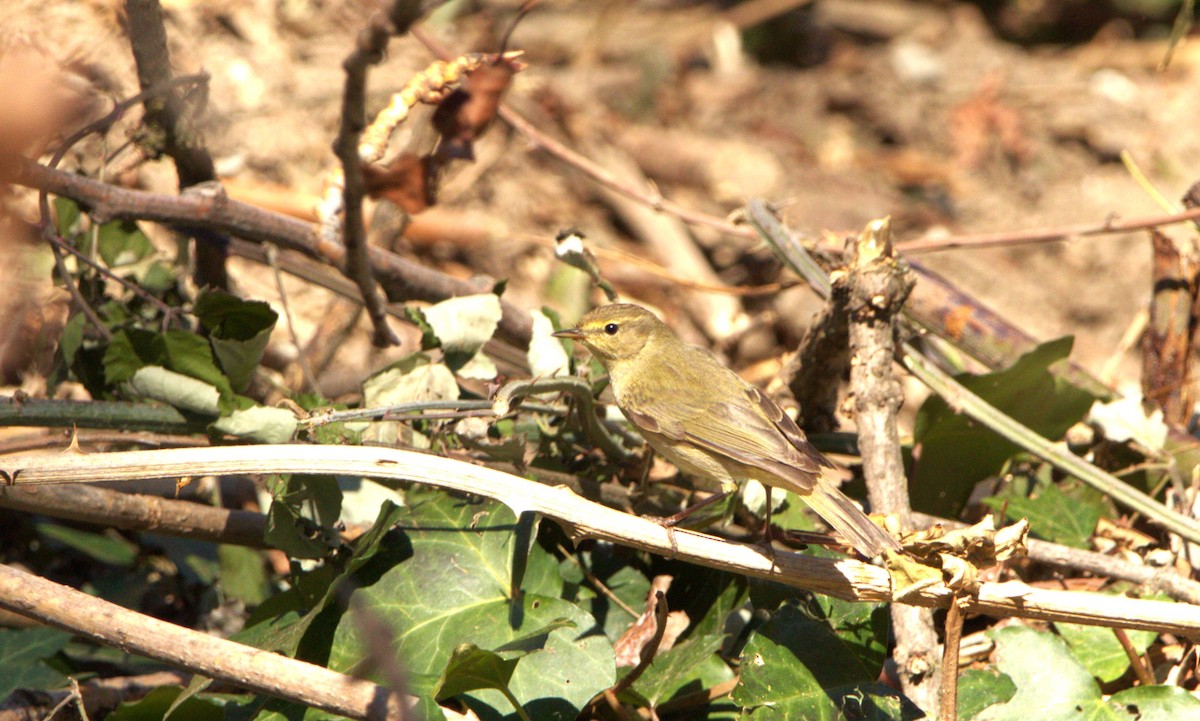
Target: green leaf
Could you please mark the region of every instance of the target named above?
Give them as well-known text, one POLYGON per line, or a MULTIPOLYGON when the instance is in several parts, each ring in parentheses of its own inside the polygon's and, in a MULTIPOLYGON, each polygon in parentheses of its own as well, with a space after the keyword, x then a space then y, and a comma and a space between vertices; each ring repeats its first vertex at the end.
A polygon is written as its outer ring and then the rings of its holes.
POLYGON ((162 335, 162 345, 165 355, 165 366, 174 371, 205 382, 217 388, 223 397, 232 396, 234 392, 229 379, 218 367, 208 340, 194 332, 181 330, 170 330, 162 335))
MULTIPOLYGON (((392 647, 410 673, 410 691, 428 700, 456 647, 467 642, 494 653, 542 628, 553 627, 546 637, 544 649, 519 658, 509 685, 513 696, 537 719, 574 719, 585 704, 614 681, 614 659, 611 644, 595 630, 596 620, 574 605, 547 593, 563 585, 550 581, 557 564, 538 544, 530 546, 524 585, 519 599, 509 598, 513 577, 516 519, 506 507, 494 503, 470 504, 442 493, 409 494, 414 503, 401 519, 411 557, 384 572, 374 584, 354 591, 362 607, 392 627, 392 647)), ((365 654, 362 632, 349 614, 337 626, 328 667, 343 671, 356 667, 365 654)), ((475 689, 461 697, 473 710, 487 718, 498 718, 511 712, 511 704, 499 691, 475 689)))
POLYGON ((67 681, 66 677, 44 664, 44 660, 60 652, 71 639, 71 633, 43 627, 16 630, 8 629, 0 630, 0 701, 6 699, 13 691, 21 688, 38 690, 62 687, 67 681))
POLYGON ((98 226, 98 251, 105 264, 112 268, 136 263, 154 252, 154 248, 148 237, 133 220, 117 220, 98 226))
MULTIPOLYGON (((1130 659, 1111 628, 1063 623, 1054 623, 1055 629, 1070 647, 1074 655, 1090 673, 1104 683, 1114 681, 1122 676, 1130 669, 1130 659)), ((1157 637, 1156 633, 1148 631, 1131 631, 1126 632, 1135 649, 1139 654, 1144 653, 1157 637)))
POLYGON ((425 320, 429 323, 445 354, 446 364, 455 372, 476 355, 493 335, 502 315, 502 309, 499 297, 490 293, 451 298, 422 310, 425 320))
POLYGON ((1180 721, 1200 718, 1200 699, 1182 688, 1174 686, 1157 685, 1153 686, 1142 686, 1126 689, 1115 694, 1110 699, 1110 703, 1139 721, 1180 721))
POLYGON ((166 361, 165 349, 160 336, 154 332, 133 328, 116 331, 105 350, 103 361, 106 382, 112 386, 130 380, 139 369, 149 365, 165 365, 166 361))
POLYGON ((890 624, 889 607, 885 604, 847 601, 826 596, 815 596, 813 601, 820 610, 821 615, 841 640, 856 652, 872 677, 877 677, 886 659, 890 624))
POLYGON ((423 311, 419 308, 412 306, 405 306, 404 310, 407 319, 421 331, 421 351, 427 351, 439 348, 439 341, 432 327, 425 318, 423 311))
POLYGON ((518 658, 506 659, 493 652, 482 649, 470 643, 462 644, 454 650, 443 674, 434 687, 432 694, 438 700, 454 697, 472 691, 483 689, 492 689, 506 691, 518 663, 518 658))
POLYGON ((65 364, 68 368, 74 364, 77 352, 83 343, 83 333, 86 322, 86 316, 82 313, 77 313, 70 318, 64 326, 60 337, 59 346, 65 364))
POLYGON ((136 371, 125 387, 133 395, 163 402, 180 409, 208 416, 217 416, 220 411, 220 394, 216 387, 202 381, 166 369, 160 366, 145 366, 136 371))
POLYGON ((1044 539, 1079 548, 1090 548, 1089 540, 1105 510, 1101 498, 1094 497, 1086 501, 1079 497, 1071 498, 1055 483, 1042 485, 1037 496, 1032 498, 1015 493, 984 499, 987 506, 997 509, 1005 508, 1005 516, 1011 520, 1028 519, 1032 533, 1044 539))
MULTIPOLYGON (((167 715, 168 711, 176 710, 173 705, 182 692, 179 687, 163 686, 150 691, 146 696, 136 701, 123 703, 115 710, 105 717, 105 721, 162 721, 167 715)), ((172 718, 185 719, 189 721, 224 721, 223 702, 214 699, 191 697, 178 706, 178 715, 173 714, 172 718)))
POLYGON ((236 410, 212 423, 209 427, 215 431, 266 444, 281 444, 291 441, 300 423, 294 413, 288 409, 255 405, 244 410, 236 410))
POLYGON ((209 290, 198 298, 193 308, 193 312, 209 330, 211 346, 234 389, 240 392, 245 390, 261 360, 278 317, 266 302, 258 301, 249 301, 237 298, 222 291, 209 290))
MULTIPOLYGON (((1019 451, 1019 447, 955 411, 939 396, 931 396, 918 411, 914 432, 914 461, 910 481, 913 509, 945 517, 957 517, 977 482, 999 472, 1006 460, 1019 451)), ((1009 369, 977 376, 965 375, 956 377, 966 388, 1011 417, 1049 439, 1060 439, 1070 427, 1083 418, 1096 398, 1090 393, 1068 383, 1048 370, 1052 365, 1066 361, 1071 349, 1073 338, 1065 337, 1041 345, 1022 356, 1009 369)))
POLYGON ((272 486, 273 501, 268 511, 268 522, 265 541, 295 558, 312 559, 322 558, 340 543, 337 533, 332 529, 340 514, 341 492, 335 477, 326 475, 291 475, 272 486))
POLYGON ((1053 634, 1019 626, 1011 626, 987 633, 996 643, 996 667, 1011 678, 1016 687, 1016 694, 1007 702, 988 706, 976 717, 976 721, 1089 721, 1128 721, 1128 717, 1117 713, 1103 699, 1100 688, 1090 673, 1076 660, 1063 640, 1053 634))
POLYGON ((127 568, 132 568, 136 563, 139 551, 137 545, 113 531, 102 533, 94 533, 61 525, 54 522, 35 520, 35 526, 42 537, 75 550, 101 563, 127 568))
POLYGON ((79 231, 79 222, 81 215, 78 204, 73 200, 63 197, 57 197, 52 201, 58 234, 64 238, 69 239, 79 231))
POLYGON ((958 682, 958 718, 968 721, 975 718, 982 710, 995 704, 1010 701, 1016 692, 1016 687, 1011 678, 1005 674, 993 670, 977 669, 968 669, 960 674, 958 682))
POLYGON ((788 605, 779 609, 772 618, 752 635, 742 654, 740 680, 732 695, 733 701, 743 708, 743 718, 764 719, 804 719, 808 721, 834 721, 845 709, 846 717, 872 719, 905 719, 912 705, 903 701, 895 692, 878 683, 853 650, 833 633, 827 625, 809 618, 794 606, 788 605))
POLYGON ((262 553, 255 549, 224 544, 217 549, 220 567, 219 576, 219 588, 225 595, 241 601, 248 606, 257 606, 269 597, 271 590, 270 580, 265 567, 262 553))
POLYGON ((652 707, 656 707, 679 691, 710 687, 733 678, 733 671, 717 654, 724 644, 724 637, 720 635, 694 636, 655 657, 628 692, 652 707), (718 662, 714 665, 710 663, 714 659, 718 662))

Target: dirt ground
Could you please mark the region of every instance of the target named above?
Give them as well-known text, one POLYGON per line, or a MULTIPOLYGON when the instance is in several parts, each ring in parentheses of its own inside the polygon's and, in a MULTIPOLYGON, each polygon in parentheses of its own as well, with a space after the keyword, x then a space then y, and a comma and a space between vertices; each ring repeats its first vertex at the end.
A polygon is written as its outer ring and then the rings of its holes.
MULTIPOLYGON (((799 230, 845 232, 890 213, 901 242, 925 237, 1046 227, 1160 213, 1119 160, 1126 150, 1165 197, 1175 202, 1200 174, 1200 138, 1193 132, 1200 96, 1192 92, 1200 53, 1185 42, 1166 71, 1157 71, 1166 43, 1132 38, 1134 25, 1120 19, 1106 22, 1081 43, 1025 45, 1004 41, 976 6, 957 2, 822 0, 794 10, 774 29, 793 64, 762 64, 746 53, 764 32, 738 33, 739 15, 714 3, 613 2, 544 2, 517 26, 508 46, 524 50, 530 67, 516 77, 506 100, 550 136, 689 207, 721 217, 755 196, 788 203, 784 218, 799 230)), ((179 73, 206 71, 211 77, 202 129, 231 195, 304 214, 320 192, 333 158, 345 58, 373 5, 335 0, 171 0, 165 3, 173 59, 179 73)), ((709 230, 651 221, 498 121, 476 147, 476 163, 458 163, 442 185, 439 205, 425 214, 424 234, 394 242, 398 251, 458 275, 485 274, 510 280, 506 297, 525 308, 550 304, 570 315, 581 310, 589 290, 553 262, 550 239, 563 227, 580 227, 595 246, 649 258, 676 276, 737 286, 785 281, 766 250, 709 230), (710 280, 679 264, 685 253, 672 243, 695 243, 716 273, 710 280)), ((1075 334, 1075 359, 1100 374, 1150 293, 1150 245, 1144 232, 1009 248, 956 250, 912 256, 1042 339, 1075 334)), ((792 347, 817 306, 805 290, 742 298, 681 288, 620 256, 601 254, 601 265, 626 296, 661 307, 694 339, 721 347, 742 368, 792 347)), ((112 98, 136 93, 133 65, 115 1, 39 3, 17 0, 0 9, 0 34, 35 42, 56 58, 81 60, 112 98)), ((519 4, 508 1, 448 5, 428 19, 425 29, 456 51, 493 50, 519 4)), ((370 76, 372 112, 433 56, 414 38, 394 39, 387 58, 370 76)), ((288 286, 302 339, 335 308, 322 293, 297 282, 288 286)), ((117 175, 121 181, 160 191, 174 191, 173 170, 157 161, 117 175)), ((275 297, 274 281, 260 266, 238 262, 237 279, 247 294, 275 297)), ((392 149, 429 145, 428 113, 412 118, 392 149)), ((347 368, 384 361, 366 352, 366 332, 343 355, 347 368)), ((1136 381, 1137 361, 1127 354, 1111 377, 1136 381)), ((69 160, 95 173, 95 145, 69 160)), ((109 149, 123 142, 120 129, 109 136, 109 149)))

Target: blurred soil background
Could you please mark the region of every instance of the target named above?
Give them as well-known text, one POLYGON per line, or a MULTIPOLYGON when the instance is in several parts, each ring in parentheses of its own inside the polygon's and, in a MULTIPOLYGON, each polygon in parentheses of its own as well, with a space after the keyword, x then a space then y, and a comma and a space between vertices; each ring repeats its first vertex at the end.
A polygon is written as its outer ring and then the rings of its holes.
MULTIPOLYGON (((516 25, 507 47, 524 51, 529 67, 516 76, 505 100, 546 133, 625 178, 696 210, 722 218, 755 196, 786 204, 783 219, 801 232, 853 233, 873 218, 891 214, 899 242, 944 235, 1039 228, 1161 213, 1120 162, 1126 150, 1167 198, 1176 202, 1200 174, 1200 93, 1195 92, 1200 46, 1185 40, 1160 71, 1178 3, 1160 0, 998 0, 987 2, 892 0, 818 0, 811 2, 545 1, 516 25)), ((554 261, 553 238, 564 227, 584 231, 606 275, 628 299, 657 307, 692 341, 713 347, 756 381, 770 379, 784 350, 793 350, 820 303, 784 272, 765 247, 655 213, 602 188, 498 120, 474 147, 475 162, 457 161, 443 180, 436 205, 416 215, 403 235, 386 200, 370 206, 372 241, 454 275, 507 279, 506 298, 521 307, 552 306, 569 322, 598 298, 583 275, 554 261), (697 289, 694 284, 755 288, 781 282, 795 286, 779 292, 739 295, 697 289)), ((166 0, 167 30, 176 72, 211 74, 199 128, 230 196, 309 218, 328 172, 337 165, 329 146, 336 134, 344 74, 342 66, 375 3, 332 0, 166 0)), ((1145 232, 1005 248, 952 250, 911 256, 1042 340, 1073 333, 1076 360, 1106 380, 1137 381, 1137 354, 1121 353, 1120 340, 1149 298, 1151 247, 1145 232)), ((23 43, 67 69, 100 110, 138 91, 120 3, 7 0, 0 9, 0 34, 6 47, 23 43)), ((514 0, 447 3, 428 17, 423 29, 453 51, 495 51, 521 8, 514 0)), ((327 397, 352 392, 367 373, 415 346, 376 352, 364 318, 320 376, 327 397)), ((331 336, 355 305, 299 280, 286 283, 300 340, 331 336)), ((393 39, 385 62, 369 73, 370 116, 434 57, 416 38, 393 39)), ((168 193, 178 190, 171 162, 143 159, 119 153, 105 171, 106 181, 168 193)), ((106 137, 78 145, 62 164, 98 178, 102 154, 117 149, 137 124, 139 108, 106 137)), ((233 277, 243 295, 277 301, 275 281, 265 266, 235 259, 233 277)), ((435 138, 427 109, 411 117, 389 151, 427 152, 435 138)), ((173 249, 169 234, 159 231, 155 241, 173 249)), ((1185 238, 1189 228, 1173 226, 1166 233, 1185 238)), ((278 340, 291 343, 281 322, 278 340)))

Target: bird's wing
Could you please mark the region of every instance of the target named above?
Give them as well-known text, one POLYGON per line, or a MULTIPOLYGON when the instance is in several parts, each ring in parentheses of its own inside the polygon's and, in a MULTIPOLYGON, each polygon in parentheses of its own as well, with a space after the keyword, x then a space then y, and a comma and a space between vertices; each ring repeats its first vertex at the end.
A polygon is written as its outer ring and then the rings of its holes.
MULTIPOLYGON (((739 464, 764 470, 794 484, 796 492, 809 492, 820 469, 828 464, 808 442, 799 428, 778 406, 757 389, 738 380, 731 394, 719 394, 727 400, 706 402, 691 398, 679 397, 656 399, 635 410, 625 409, 626 416, 641 429, 679 441, 685 441, 725 457, 739 464)), ((724 379, 709 379, 711 383, 724 379)))

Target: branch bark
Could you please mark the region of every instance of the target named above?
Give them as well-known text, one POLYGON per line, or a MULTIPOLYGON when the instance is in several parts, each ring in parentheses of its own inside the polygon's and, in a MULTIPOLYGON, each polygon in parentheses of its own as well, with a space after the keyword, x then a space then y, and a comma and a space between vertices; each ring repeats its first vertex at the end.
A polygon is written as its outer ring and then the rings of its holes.
MULTIPOLYGON (((913 286, 912 273, 895 255, 888 218, 871 222, 858 237, 846 242, 847 273, 835 280, 835 298, 846 297, 849 322, 850 386, 864 472, 872 510, 897 516, 902 528, 912 527, 911 513, 896 416, 903 401, 903 392, 892 371, 896 350, 895 338, 901 309, 913 286)), ((939 713, 941 677, 937 635, 931 610, 893 604, 891 613, 896 644, 894 656, 904 694, 935 717, 939 713)))
MULTIPOLYGON (((147 99, 145 103, 145 122, 155 140, 153 151, 167 154, 175 163, 181 190, 217 179, 214 163, 195 126, 184 101, 174 89, 160 96, 147 99)), ((137 69, 138 80, 143 91, 166 86, 173 80, 162 9, 158 0, 127 0, 126 5, 130 42, 137 69)), ((194 280, 197 286, 228 289, 229 280, 226 267, 229 239, 223 232, 194 227, 190 232, 195 241, 195 265, 194 280)))
POLYGON ((346 249, 345 273, 358 287, 374 329, 373 343, 379 347, 397 345, 401 342, 388 323, 385 301, 376 284, 370 259, 363 214, 363 200, 366 188, 358 147, 361 134, 366 125, 366 99, 367 73, 369 66, 383 60, 391 34, 405 32, 419 17, 421 3, 410 0, 397 0, 386 14, 382 11, 375 14, 358 36, 355 47, 343 64, 346 75, 343 93, 340 126, 332 148, 341 163, 343 179, 343 230, 342 239, 346 249))
MULTIPOLYGON (((320 241, 314 225, 230 199, 222 193, 208 194, 189 192, 176 196, 123 189, 28 161, 23 163, 15 183, 72 199, 81 204, 97 222, 119 219, 159 222, 183 231, 201 226, 259 243, 270 242, 339 268, 345 261, 345 249, 320 241)), ((491 283, 459 280, 378 248, 369 248, 369 255, 375 275, 390 299, 398 302, 416 300, 435 302, 452 297, 491 291, 491 283)), ((501 300, 503 313, 497 333, 504 340, 521 347, 528 346, 531 330, 529 315, 512 304, 501 300)))
MULTIPOLYGON (((667 529, 657 523, 587 501, 565 488, 552 488, 499 471, 433 455, 391 448, 301 445, 254 445, 196 449, 177 449, 10 459, 0 478, 14 485, 111 481, 234 473, 294 473, 344 475, 411 481, 496 499, 517 510, 538 512, 562 524, 575 539, 596 538, 709 567, 762 578, 848 600, 882 602, 891 601, 891 583, 887 570, 850 559, 817 558, 776 549, 772 558, 757 546, 734 543, 683 529, 667 529)), ((1087 592, 1038 589, 1019 582, 983 583, 978 594, 964 603, 964 612, 1177 633, 1189 637, 1200 636, 1200 606, 1127 598, 1087 592)), ((938 586, 921 589, 904 602, 927 607, 947 607, 953 595, 948 588, 938 586)))
POLYGON ((188 629, 135 612, 70 588, 0 564, 0 607, 112 646, 260 693, 289 700, 346 717, 368 721, 402 718, 400 701, 385 688, 308 663, 188 629))

